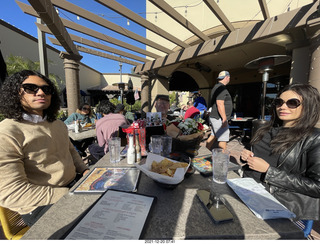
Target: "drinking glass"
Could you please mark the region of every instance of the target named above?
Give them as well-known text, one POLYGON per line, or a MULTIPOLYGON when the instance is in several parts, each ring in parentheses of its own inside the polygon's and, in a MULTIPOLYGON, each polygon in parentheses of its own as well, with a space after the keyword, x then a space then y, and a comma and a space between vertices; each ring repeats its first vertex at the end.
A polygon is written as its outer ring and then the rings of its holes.
POLYGON ((215 148, 212 152, 212 163, 213 177, 213 181, 219 184, 225 184, 227 180, 228 166, 230 156, 230 152, 228 150, 219 148, 215 148))
POLYGON ((172 137, 167 135, 165 135, 161 137, 162 149, 162 156, 167 157, 170 155, 172 148, 172 137))
POLYGON ((161 155, 162 147, 162 143, 161 136, 159 135, 155 135, 151 136, 151 141, 152 153, 156 154, 161 155))
POLYGON ((110 157, 110 163, 116 163, 120 162, 120 149, 121 141, 120 137, 113 137, 108 140, 108 145, 110 157))

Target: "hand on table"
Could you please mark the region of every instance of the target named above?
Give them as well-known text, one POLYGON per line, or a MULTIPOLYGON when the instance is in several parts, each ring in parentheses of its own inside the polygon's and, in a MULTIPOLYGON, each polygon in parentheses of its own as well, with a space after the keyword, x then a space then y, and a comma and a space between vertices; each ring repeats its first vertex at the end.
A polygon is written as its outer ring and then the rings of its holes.
POLYGON ((246 149, 241 152, 241 159, 245 161, 247 161, 247 163, 250 169, 254 170, 258 172, 264 173, 267 172, 268 169, 270 165, 264 160, 263 159, 258 157, 254 157, 254 153, 246 149))

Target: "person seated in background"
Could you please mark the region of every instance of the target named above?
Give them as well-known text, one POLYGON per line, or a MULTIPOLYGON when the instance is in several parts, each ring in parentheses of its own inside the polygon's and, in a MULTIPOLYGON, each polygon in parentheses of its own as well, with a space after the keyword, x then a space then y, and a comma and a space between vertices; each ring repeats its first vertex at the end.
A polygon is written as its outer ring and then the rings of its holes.
POLYGON ((1 87, 0 94, 0 113, 6 118, 0 124, 0 206, 7 208, 20 214, 27 225, 31 226, 55 203, 64 195, 68 194, 69 190, 82 175, 88 172, 88 168, 84 163, 69 140, 67 126, 56 117, 60 108, 60 100, 56 87, 48 78, 37 72, 29 70, 23 70, 8 77, 1 87))
POLYGON ((122 104, 117 104, 115 108, 114 113, 118 113, 124 115, 125 115, 126 111, 125 110, 125 106, 122 104))
MULTIPOLYGON (((74 122, 78 120, 82 125, 88 123, 94 124, 95 122, 95 118, 92 111, 91 106, 87 103, 82 103, 75 113, 73 113, 63 122, 67 125, 73 124, 74 122)), ((80 155, 85 158, 87 155, 85 151, 88 147, 88 146, 94 142, 94 138, 87 138, 80 141, 75 141, 70 138, 71 141, 80 155)))
POLYGON ((171 113, 172 112, 176 112, 175 111, 179 110, 179 107, 178 107, 176 102, 173 102, 170 108, 171 113))
POLYGON ((320 220, 320 128, 315 128, 320 118, 320 96, 318 90, 310 85, 306 84, 293 84, 284 88, 277 96, 274 100, 271 119, 267 124, 259 128, 253 136, 250 149, 244 149, 241 153, 240 159, 246 164, 243 167, 243 176, 252 178, 259 183, 262 183, 269 192, 286 207, 295 214, 297 219, 308 220, 320 220))
POLYGON ((192 101, 188 101, 187 105, 187 109, 184 115, 184 120, 188 118, 194 118, 199 115, 200 115, 200 111, 195 107, 194 108, 193 103, 192 101))
POLYGON ((115 113, 116 106, 109 101, 105 100, 100 103, 98 108, 102 113, 104 117, 96 122, 96 131, 98 144, 93 144, 89 146, 89 150, 92 156, 98 160, 101 158, 109 151, 108 146, 108 140, 112 137, 118 136, 119 127, 125 125, 131 125, 121 113, 115 113))
POLYGON ((94 124, 96 119, 94 115, 93 114, 91 107, 88 103, 82 103, 75 113, 73 113, 63 122, 67 125, 74 123, 74 121, 75 121, 79 120, 81 124, 87 123, 91 123, 94 124))
POLYGON ((104 100, 100 101, 99 101, 98 105, 96 107, 95 112, 96 120, 98 120, 102 118, 103 116, 102 117, 102 113, 103 112, 99 111, 99 104, 104 100))
POLYGON ((194 101, 193 106, 197 108, 200 112, 200 117, 203 118, 207 110, 207 104, 200 91, 196 91, 192 93, 194 94, 193 95, 194 101))
POLYGON ((170 106, 169 97, 168 95, 157 95, 155 103, 155 107, 157 112, 161 112, 161 116, 163 120, 168 120, 170 121, 175 119, 174 115, 173 117, 172 114, 174 112, 170 111, 169 110, 170 106))

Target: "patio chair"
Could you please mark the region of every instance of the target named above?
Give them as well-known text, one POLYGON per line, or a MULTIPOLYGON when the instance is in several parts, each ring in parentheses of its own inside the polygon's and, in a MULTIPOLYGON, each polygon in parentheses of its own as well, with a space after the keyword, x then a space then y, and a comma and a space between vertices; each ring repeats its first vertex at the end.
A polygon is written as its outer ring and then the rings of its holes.
POLYGON ((9 240, 19 240, 26 232, 30 227, 26 225, 20 215, 16 212, 15 212, 3 207, 0 207, 0 219, 2 227, 5 237, 9 240))
POLYGON ((303 230, 304 234, 304 237, 308 239, 309 239, 309 236, 311 232, 313 225, 313 220, 300 220, 295 222, 298 227, 302 230, 303 230))

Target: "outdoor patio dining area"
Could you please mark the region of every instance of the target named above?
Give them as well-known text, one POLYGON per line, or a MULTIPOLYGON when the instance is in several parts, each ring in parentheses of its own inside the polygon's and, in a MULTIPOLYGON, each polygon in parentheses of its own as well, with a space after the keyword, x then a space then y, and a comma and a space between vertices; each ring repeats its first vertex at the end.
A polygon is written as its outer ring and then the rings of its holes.
MULTIPOLYGON (((152 210, 151 218, 148 222, 147 229, 143 232, 142 239, 195 239, 277 239, 281 238, 288 239, 303 239, 302 231, 298 227, 286 220, 282 219, 270 221, 265 221, 257 219, 242 202, 234 196, 230 198, 230 191, 224 196, 236 217, 233 222, 220 224, 215 224, 211 222, 206 213, 198 203, 197 199, 194 199, 191 206, 185 202, 180 202, 182 196, 179 192, 183 189, 189 198, 193 187, 196 189, 207 187, 205 182, 212 177, 204 177, 195 172, 187 177, 182 185, 172 189, 163 188, 161 185, 155 184, 145 175, 141 175, 139 180, 138 193, 150 195, 158 195, 158 200, 156 204, 156 208, 152 210), (168 230, 159 232, 159 228, 165 230, 165 225, 176 230, 175 234, 168 230), (246 221, 253 221, 255 227, 246 228, 246 221), (187 223, 197 223, 197 228, 185 226, 183 225, 187 223), (264 228, 266 233, 260 237, 259 228, 264 228), (173 206, 180 206, 181 210, 176 210, 173 206), (184 217, 188 219, 188 222, 183 221, 184 217), (205 225, 211 226, 203 229, 205 225), (164 201, 166 198, 168 202, 164 201)), ((75 223, 73 220, 78 216, 82 216, 83 211, 97 200, 98 195, 90 193, 89 195, 83 194, 74 194, 66 196, 60 201, 46 214, 23 236, 22 240, 45 239, 57 239, 64 238, 75 223), (73 198, 77 198, 76 202, 73 198)), ((240 163, 239 158, 245 143, 239 143, 239 139, 235 138, 228 142, 228 150, 230 150, 230 161, 236 164, 240 163)), ((309 238, 316 240, 320 240, 320 227, 319 222, 315 222, 309 238)), ((206 147, 206 140, 210 133, 208 130, 200 144, 199 154, 210 154, 210 152, 206 147)), ((90 168, 100 167, 109 165, 109 154, 105 158, 91 165, 90 168)), ((236 172, 230 172, 231 178, 236 177, 237 173, 236 172)), ((125 161, 118 166, 128 166, 125 161)), ((216 187, 226 189, 221 186, 216 185, 216 187)), ((1 239, 5 239, 2 232, 1 239)), ((90 160, 90 155, 86 158, 90 160)))

